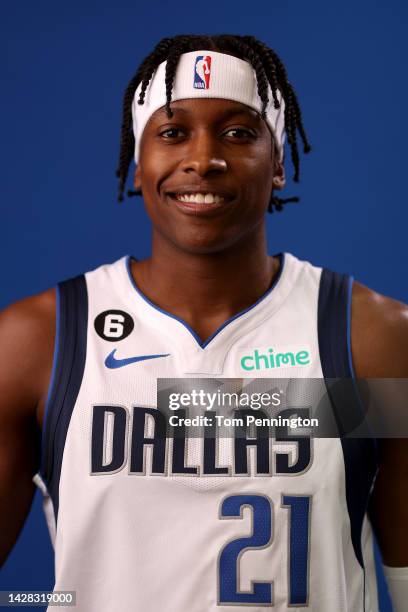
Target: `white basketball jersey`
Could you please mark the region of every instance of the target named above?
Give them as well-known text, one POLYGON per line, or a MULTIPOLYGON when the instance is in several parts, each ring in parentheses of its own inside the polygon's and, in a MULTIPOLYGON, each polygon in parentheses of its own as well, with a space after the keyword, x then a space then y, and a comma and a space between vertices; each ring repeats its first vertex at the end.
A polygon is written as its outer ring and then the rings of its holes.
POLYGON ((157 379, 200 378, 241 380, 242 389, 259 379, 322 379, 353 376, 350 346, 351 277, 330 272, 286 254, 281 256, 280 272, 272 287, 251 307, 231 318, 203 343, 185 322, 156 306, 139 291, 131 275, 129 256, 58 285, 56 342, 53 372, 44 420, 42 466, 34 480, 44 493, 44 506, 55 551, 56 591, 75 590, 77 612, 213 612, 311 610, 315 612, 374 612, 378 610, 371 530, 365 512, 376 472, 375 451, 371 440, 328 438, 272 438, 265 441, 228 437, 206 442, 203 437, 159 438, 160 423, 157 405, 157 379))

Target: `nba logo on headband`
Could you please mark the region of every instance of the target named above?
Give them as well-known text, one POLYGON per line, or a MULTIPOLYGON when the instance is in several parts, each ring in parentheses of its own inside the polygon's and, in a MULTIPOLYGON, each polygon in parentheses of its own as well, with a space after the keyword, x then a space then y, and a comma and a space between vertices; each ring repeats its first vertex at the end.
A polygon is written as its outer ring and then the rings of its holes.
POLYGON ((196 57, 194 68, 194 80, 193 87, 200 89, 209 89, 210 78, 211 72, 211 56, 207 55, 201 55, 196 57))

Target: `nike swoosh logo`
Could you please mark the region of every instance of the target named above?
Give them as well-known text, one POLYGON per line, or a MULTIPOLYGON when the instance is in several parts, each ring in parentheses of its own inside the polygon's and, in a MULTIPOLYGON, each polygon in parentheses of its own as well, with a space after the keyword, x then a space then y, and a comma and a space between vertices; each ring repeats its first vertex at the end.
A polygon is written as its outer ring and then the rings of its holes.
POLYGON ((107 357, 105 361, 105 366, 110 369, 114 369, 122 367, 130 364, 152 359, 160 358, 169 356, 171 354, 167 354, 145 355, 132 357, 121 359, 115 358, 115 354, 117 349, 114 349, 107 357))

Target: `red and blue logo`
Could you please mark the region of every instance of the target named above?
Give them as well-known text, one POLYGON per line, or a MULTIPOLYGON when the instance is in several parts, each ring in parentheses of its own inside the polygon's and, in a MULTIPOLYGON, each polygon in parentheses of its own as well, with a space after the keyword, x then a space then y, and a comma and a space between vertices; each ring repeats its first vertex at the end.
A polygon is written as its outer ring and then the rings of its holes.
POLYGON ((197 56, 195 61, 194 72, 194 88, 203 89, 209 89, 211 72, 211 56, 207 55, 205 56, 197 56))

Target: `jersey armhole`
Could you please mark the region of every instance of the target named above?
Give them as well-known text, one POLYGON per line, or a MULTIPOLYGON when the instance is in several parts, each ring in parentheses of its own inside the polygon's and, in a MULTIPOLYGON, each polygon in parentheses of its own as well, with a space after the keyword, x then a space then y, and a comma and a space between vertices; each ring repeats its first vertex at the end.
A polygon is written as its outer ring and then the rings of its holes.
MULTIPOLYGON (((349 276, 348 279, 347 302, 347 315, 346 313, 347 321, 347 350, 349 369, 351 377, 354 381, 356 378, 355 371, 353 362, 351 340, 351 320, 352 298, 352 293, 354 280, 354 276, 349 276)), ((357 388, 356 393, 358 394, 357 388)))
POLYGON ((323 269, 320 282, 318 306, 318 338, 322 372, 337 424, 344 458, 346 498, 350 521, 352 542, 356 557, 360 565, 364 569, 361 539, 362 528, 367 509, 369 497, 378 467, 376 441, 369 435, 369 431, 365 425, 359 437, 351 435, 364 421, 364 407, 357 387, 351 348, 351 313, 353 277, 323 269))
POLYGON ((46 435, 45 434, 50 408, 51 398, 55 390, 57 374, 57 367, 58 357, 60 350, 60 287, 58 283, 55 288, 56 301, 55 302, 55 332, 52 368, 44 410, 42 426, 41 461, 41 465, 40 474, 43 479, 45 478, 44 461, 45 457, 44 456, 46 435))
POLYGON ((57 518, 59 501, 59 485, 62 461, 66 437, 71 417, 81 385, 85 366, 87 338, 88 316, 88 301, 86 280, 84 274, 60 283, 57 287, 56 314, 56 330, 54 348, 53 365, 44 414, 43 422, 40 475, 48 491, 53 503, 55 518, 57 518))

